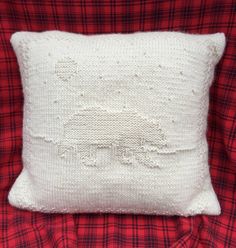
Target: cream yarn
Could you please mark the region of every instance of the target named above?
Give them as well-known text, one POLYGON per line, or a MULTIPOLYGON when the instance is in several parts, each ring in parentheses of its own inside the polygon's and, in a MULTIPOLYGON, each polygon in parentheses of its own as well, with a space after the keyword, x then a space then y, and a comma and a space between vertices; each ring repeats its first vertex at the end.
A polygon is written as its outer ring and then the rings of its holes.
POLYGON ((176 32, 138 32, 130 34, 116 34, 86 35, 54 31, 39 32, 16 32, 10 39, 16 54, 20 69, 24 94, 23 147, 23 170, 15 182, 8 196, 10 204, 19 208, 45 212, 95 212, 136 213, 174 215, 220 214, 220 207, 211 183, 208 162, 208 148, 205 134, 207 123, 209 88, 213 80, 215 66, 222 56, 225 45, 225 37, 223 33, 205 35, 187 34, 176 32))

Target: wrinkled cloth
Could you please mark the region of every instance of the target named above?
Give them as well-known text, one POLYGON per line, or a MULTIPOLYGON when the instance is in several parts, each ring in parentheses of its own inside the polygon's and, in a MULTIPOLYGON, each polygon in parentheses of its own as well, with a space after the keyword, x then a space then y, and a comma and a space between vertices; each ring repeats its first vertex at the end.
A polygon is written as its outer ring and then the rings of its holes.
POLYGON ((0 247, 8 248, 59 247, 164 247, 236 247, 236 122, 236 2, 231 0, 217 1, 174 1, 170 0, 126 1, 122 0, 114 1, 71 1, 35 1, 18 0, 14 1, 1 1, 0 6, 0 139, 0 247), (215 78, 210 91, 210 103, 207 135, 209 146, 209 161, 213 187, 217 194, 223 213, 219 216, 174 217, 135 215, 95 214, 45 214, 20 210, 9 205, 7 198, 8 192, 22 169, 22 138, 23 96, 19 70, 16 58, 9 41, 11 34, 17 31, 44 31, 46 30, 57 30, 87 34, 112 33, 126 33, 138 31, 179 31, 203 34, 221 32, 225 32, 227 44, 224 55, 217 67, 215 78))

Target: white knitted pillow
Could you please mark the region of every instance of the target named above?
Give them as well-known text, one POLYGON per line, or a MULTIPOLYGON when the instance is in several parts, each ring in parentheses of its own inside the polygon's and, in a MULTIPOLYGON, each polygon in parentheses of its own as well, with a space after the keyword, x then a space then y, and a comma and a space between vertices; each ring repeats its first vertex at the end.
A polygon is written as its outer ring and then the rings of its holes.
POLYGON ((176 32, 138 32, 130 34, 114 34, 86 35, 69 33, 58 31, 47 31, 42 33, 30 32, 18 32, 12 35, 11 42, 16 53, 21 73, 24 97, 23 142, 23 169, 10 191, 8 198, 11 205, 28 210, 47 212, 94 212, 137 213, 171 215, 187 215, 203 214, 216 215, 220 214, 220 207, 211 183, 208 162, 208 150, 206 134, 209 93, 209 88, 213 80, 215 66, 221 58, 225 45, 225 37, 223 33, 205 35, 187 34, 176 32))

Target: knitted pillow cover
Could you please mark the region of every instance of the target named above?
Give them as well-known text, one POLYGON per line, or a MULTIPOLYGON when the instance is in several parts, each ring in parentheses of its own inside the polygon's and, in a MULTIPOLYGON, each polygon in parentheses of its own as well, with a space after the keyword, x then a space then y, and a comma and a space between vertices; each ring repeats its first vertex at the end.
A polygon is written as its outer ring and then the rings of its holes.
POLYGON ((16 207, 33 211, 70 213, 95 212, 129 213, 175 215, 182 215, 186 216, 199 214, 220 215, 220 207, 211 183, 208 162, 208 147, 206 137, 207 119, 209 95, 209 88, 213 80, 215 67, 222 56, 225 45, 225 37, 223 33, 203 35, 174 32, 138 32, 130 34, 110 34, 86 35, 55 31, 39 32, 18 32, 12 35, 11 42, 17 57, 21 73, 24 97, 23 142, 23 169, 10 191, 8 197, 10 204, 16 207))

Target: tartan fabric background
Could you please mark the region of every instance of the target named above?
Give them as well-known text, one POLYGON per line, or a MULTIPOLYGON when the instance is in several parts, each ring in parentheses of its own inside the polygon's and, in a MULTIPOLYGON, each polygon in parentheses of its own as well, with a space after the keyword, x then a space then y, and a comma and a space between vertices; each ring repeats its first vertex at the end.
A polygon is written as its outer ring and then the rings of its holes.
POLYGON ((199 247, 236 247, 236 0, 231 0, 156 0, 137 1, 121 0, 86 0, 74 1, 70 0, 46 1, 10 0, 0 2, 0 244, 0 248, 69 247, 122 247, 199 247), (217 68, 214 82, 211 88, 209 117, 208 122, 209 159, 213 184, 222 208, 222 214, 218 216, 172 217, 133 215, 96 214, 47 214, 24 211, 11 207, 6 200, 9 190, 22 168, 21 154, 22 142, 22 112, 23 98, 19 71, 15 55, 9 41, 12 32, 27 30, 33 31, 55 30, 55 29, 86 34, 159 30, 185 31, 192 33, 207 33, 222 32, 226 33, 227 45, 224 56, 217 68))

